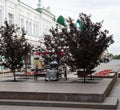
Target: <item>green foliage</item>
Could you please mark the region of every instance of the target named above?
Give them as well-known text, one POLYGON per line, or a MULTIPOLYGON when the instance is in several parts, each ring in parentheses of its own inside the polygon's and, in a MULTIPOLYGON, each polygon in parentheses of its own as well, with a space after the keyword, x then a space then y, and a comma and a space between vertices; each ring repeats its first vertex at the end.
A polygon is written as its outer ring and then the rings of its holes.
POLYGON ((82 69, 85 71, 90 71, 96 67, 99 63, 98 64, 98 60, 102 53, 114 42, 112 37, 114 36, 110 35, 108 30, 101 30, 103 22, 97 22, 95 23, 91 21, 90 16, 87 15, 83 13, 82 12, 79 16, 79 20, 76 21, 80 24, 77 28, 74 24, 73 20, 70 17, 67 21, 69 25, 61 29, 61 31, 60 32, 57 26, 55 29, 53 27, 50 31, 52 35, 45 35, 45 43, 46 47, 50 49, 55 51, 55 52, 63 50, 64 51, 64 55, 61 59, 60 57, 60 61, 63 61, 69 65, 73 65, 78 69, 82 69))
POLYGON ((1 37, 0 42, 0 46, 1 56, 2 54, 5 58, 5 62, 4 65, 12 70, 14 70, 22 67, 23 65, 23 60, 24 56, 30 52, 31 51, 31 47, 29 43, 28 44, 25 38, 25 34, 24 30, 20 30, 20 28, 16 27, 13 25, 10 26, 7 22, 6 20, 5 22, 5 26, 2 26, 0 29, 0 33, 1 37), (17 32, 20 31, 19 33, 17 32))
POLYGON ((70 24, 70 33, 68 39, 68 44, 70 49, 70 53, 71 53, 75 63, 76 67, 80 69, 87 70, 85 71, 91 70, 97 66, 98 65, 98 61, 99 57, 104 50, 106 50, 109 45, 113 43, 112 37, 113 36, 108 34, 109 32, 108 30, 104 30, 104 31, 101 30, 102 24, 102 22, 93 23, 90 18, 90 16, 88 16, 85 14, 81 13, 80 15, 80 19, 82 26, 82 30, 77 30, 77 28, 75 28, 71 19, 71 18, 68 20, 70 24))
POLYGON ((114 54, 113 59, 120 59, 120 55, 115 55, 114 54))

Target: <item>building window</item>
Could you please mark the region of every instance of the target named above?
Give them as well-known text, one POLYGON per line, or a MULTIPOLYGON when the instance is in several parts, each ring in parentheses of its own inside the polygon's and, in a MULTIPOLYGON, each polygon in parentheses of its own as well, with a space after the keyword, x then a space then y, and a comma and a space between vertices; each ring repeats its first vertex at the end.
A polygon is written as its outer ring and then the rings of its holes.
POLYGON ((38 25, 36 23, 36 35, 37 37, 39 32, 38 31, 38 25))
POLYGON ((12 25, 13 23, 14 18, 13 14, 9 13, 8 15, 9 19, 9 24, 12 25))
POLYGON ((0 27, 2 24, 2 11, 0 9, 0 27))
POLYGON ((35 35, 35 22, 33 25, 33 35, 35 35))
POLYGON ((32 26, 30 21, 29 24, 29 34, 32 34, 32 26))
POLYGON ((24 26, 24 21, 22 17, 21 19, 21 28, 25 27, 24 26))
POLYGON ((0 0, 1 5, 2 4, 2 0, 0 0))
POLYGON ((26 21, 26 31, 28 35, 28 21, 26 21))
POLYGON ((20 15, 18 15, 18 26, 20 27, 21 26, 20 23, 20 15))

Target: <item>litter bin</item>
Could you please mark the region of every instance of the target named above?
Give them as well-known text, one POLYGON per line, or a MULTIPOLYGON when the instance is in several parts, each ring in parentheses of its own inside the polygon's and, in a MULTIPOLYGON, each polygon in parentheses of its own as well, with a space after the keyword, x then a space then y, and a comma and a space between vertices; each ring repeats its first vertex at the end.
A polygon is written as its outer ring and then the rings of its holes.
POLYGON ((47 69, 45 79, 47 81, 57 81, 58 79, 58 69, 57 71, 58 63, 56 61, 52 61, 50 64, 50 68, 47 69))

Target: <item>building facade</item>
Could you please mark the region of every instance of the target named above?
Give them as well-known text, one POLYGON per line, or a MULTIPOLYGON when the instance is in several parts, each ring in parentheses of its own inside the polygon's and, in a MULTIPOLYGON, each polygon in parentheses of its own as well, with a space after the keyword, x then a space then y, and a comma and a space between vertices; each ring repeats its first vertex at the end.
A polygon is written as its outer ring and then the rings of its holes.
POLYGON ((27 34, 26 37, 31 44, 35 46, 37 46, 39 45, 38 42, 41 38, 42 39, 44 34, 49 34, 49 30, 53 25, 53 28, 56 24, 55 17, 55 15, 54 15, 46 9, 40 7, 40 0, 39 1, 39 5, 38 3, 39 7, 36 10, 29 6, 19 0, 0 0, 0 26, 3 25, 5 20, 7 20, 9 24, 14 24, 18 26, 19 27, 24 28, 27 34))

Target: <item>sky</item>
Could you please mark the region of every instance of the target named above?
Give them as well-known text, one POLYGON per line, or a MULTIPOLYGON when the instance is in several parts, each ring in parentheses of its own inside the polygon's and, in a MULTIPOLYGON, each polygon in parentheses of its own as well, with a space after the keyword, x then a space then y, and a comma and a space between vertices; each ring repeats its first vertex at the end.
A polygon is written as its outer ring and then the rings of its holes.
MULTIPOLYGON (((51 13, 53 13, 56 17, 56 18, 60 15, 64 16, 66 18, 70 17, 76 20, 78 17, 79 19, 79 13, 83 13, 82 12, 88 15, 91 15, 91 18, 93 22, 102 22, 100 21, 104 20, 103 25, 103 29, 105 29, 109 30, 109 33, 110 35, 113 34, 114 44, 110 45, 109 49, 108 47, 108 52, 113 54, 115 55, 119 55, 120 53, 120 0, 41 0, 42 7, 43 7, 47 8, 49 5, 51 13)), ((38 0, 19 0, 30 6, 34 8, 38 7, 37 6, 38 0)))

